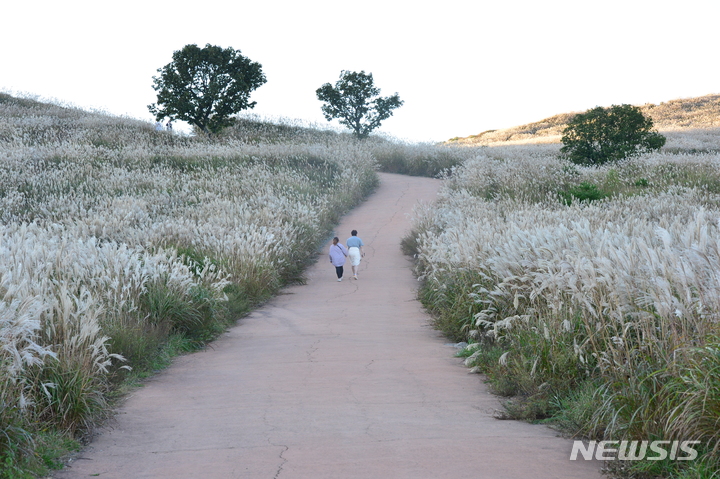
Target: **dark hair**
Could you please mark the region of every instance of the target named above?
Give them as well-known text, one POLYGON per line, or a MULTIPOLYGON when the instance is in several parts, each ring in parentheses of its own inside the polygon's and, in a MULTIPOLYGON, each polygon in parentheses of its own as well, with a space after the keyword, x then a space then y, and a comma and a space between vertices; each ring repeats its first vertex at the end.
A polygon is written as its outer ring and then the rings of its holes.
POLYGON ((339 238, 338 237, 334 237, 332 241, 332 242, 334 245, 338 243, 339 242, 339 238))
POLYGON ((357 230, 352 230, 351 233, 352 236, 357 236, 357 230))

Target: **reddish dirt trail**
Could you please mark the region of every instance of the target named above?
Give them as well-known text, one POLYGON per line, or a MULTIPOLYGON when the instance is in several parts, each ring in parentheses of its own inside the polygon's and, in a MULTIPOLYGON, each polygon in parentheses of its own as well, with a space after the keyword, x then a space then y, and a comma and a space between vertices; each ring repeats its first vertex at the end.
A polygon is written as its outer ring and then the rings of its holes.
POLYGON ((67 468, 54 476, 59 479, 95 477, 124 479, 155 478, 307 478, 317 479, 382 478, 493 478, 599 478, 598 463, 569 460, 572 442, 543 426, 493 419, 492 412, 500 407, 497 399, 488 393, 481 376, 469 374, 445 339, 428 325, 428 318, 415 298, 417 283, 411 272, 409 260, 400 253, 399 241, 409 228, 407 216, 418 201, 432 202, 440 184, 438 180, 381 174, 381 186, 371 198, 344 217, 336 233, 343 243, 355 228, 367 246, 357 282, 346 272, 346 279, 339 283, 325 253, 308 272, 308 284, 286 288, 280 296, 242 320, 206 351, 184 356, 132 395, 119 412, 112 429, 105 431, 67 468))

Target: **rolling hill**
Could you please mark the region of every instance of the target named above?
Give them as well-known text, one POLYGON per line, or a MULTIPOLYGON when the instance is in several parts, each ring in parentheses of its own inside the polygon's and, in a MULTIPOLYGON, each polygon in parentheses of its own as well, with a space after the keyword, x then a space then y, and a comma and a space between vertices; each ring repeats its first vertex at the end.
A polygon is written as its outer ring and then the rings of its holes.
MULTIPOLYGON (((660 131, 673 131, 695 129, 720 129, 720 94, 712 94, 699 97, 684 99, 678 99, 658 104, 647 104, 639 106, 644 113, 652 118, 656 128, 660 131)), ((486 131, 479 134, 463 138, 453 138, 448 142, 466 145, 488 145, 530 143, 558 143, 567 123, 577 112, 560 114, 529 124, 503 129, 486 131)))

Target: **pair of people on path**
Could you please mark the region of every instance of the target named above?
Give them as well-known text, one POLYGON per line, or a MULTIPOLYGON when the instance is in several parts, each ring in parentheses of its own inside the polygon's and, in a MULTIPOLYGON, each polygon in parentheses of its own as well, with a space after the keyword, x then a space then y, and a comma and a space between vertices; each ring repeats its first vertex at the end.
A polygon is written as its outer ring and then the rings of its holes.
MULTIPOLYGON (((165 130, 169 132, 173 132, 173 127, 172 120, 169 120, 166 124, 165 130)), ((155 124, 155 130, 158 131, 163 131, 163 124, 158 120, 155 124)))
POLYGON ((352 230, 351 235, 346 242, 347 248, 340 243, 338 237, 333 238, 329 253, 330 262, 335 266, 338 282, 342 281, 346 257, 350 259, 354 279, 358 279, 358 269, 361 259, 364 255, 362 248, 364 245, 363 241, 357 236, 357 230, 352 230))

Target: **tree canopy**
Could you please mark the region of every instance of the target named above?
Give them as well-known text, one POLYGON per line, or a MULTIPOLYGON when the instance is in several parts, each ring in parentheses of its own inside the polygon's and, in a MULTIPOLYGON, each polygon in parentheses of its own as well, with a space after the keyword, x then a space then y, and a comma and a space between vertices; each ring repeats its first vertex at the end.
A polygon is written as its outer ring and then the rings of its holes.
POLYGON ((563 131, 562 141, 564 145, 561 149, 573 163, 588 165, 597 165, 638 155, 648 151, 660 149, 665 143, 665 137, 656 131, 652 131, 653 125, 652 119, 643 115, 639 108, 626 104, 621 105, 614 105, 609 108, 596 107, 574 117, 563 131))
POLYGON ((323 114, 328 121, 338 118, 341 124, 351 129, 358 138, 365 138, 385 120, 393 114, 393 110, 401 106, 403 102, 397 93, 388 97, 379 97, 380 89, 374 86, 373 73, 367 74, 363 71, 359 72, 342 71, 339 79, 334 86, 328 82, 316 90, 317 98, 321 101, 325 102, 322 107, 323 114))
POLYGON ((243 110, 254 107, 256 103, 250 101, 250 93, 266 82, 261 65, 242 55, 241 51, 207 44, 203 49, 194 44, 189 44, 182 49, 173 53, 173 60, 158 71, 159 75, 153 77, 154 83, 153 87, 157 94, 157 102, 148 106, 149 110, 159 121, 167 117, 172 119, 185 121, 207 133, 216 133, 235 122, 233 116, 243 110))

